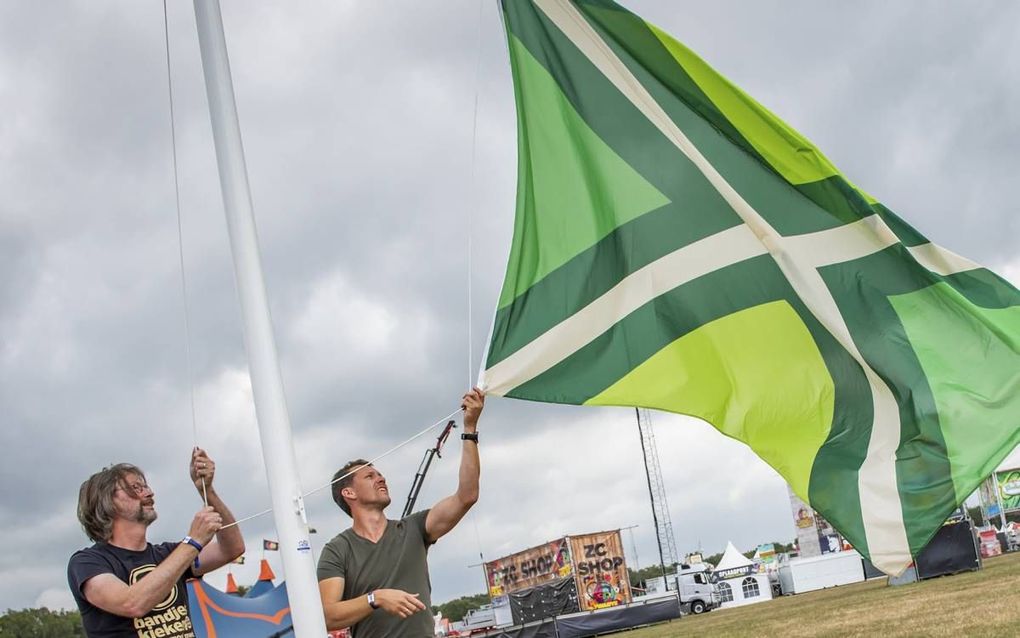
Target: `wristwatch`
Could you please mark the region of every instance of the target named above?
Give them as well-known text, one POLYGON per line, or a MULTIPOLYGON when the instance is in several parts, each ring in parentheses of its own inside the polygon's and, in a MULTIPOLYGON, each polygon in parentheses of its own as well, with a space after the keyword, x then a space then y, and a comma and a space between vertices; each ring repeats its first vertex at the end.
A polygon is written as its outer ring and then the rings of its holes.
POLYGON ((468 440, 478 443, 478 432, 464 432, 459 436, 463 440, 468 440))
POLYGON ((376 601, 375 596, 375 592, 373 591, 367 594, 367 601, 371 608, 374 610, 379 608, 379 604, 376 601))

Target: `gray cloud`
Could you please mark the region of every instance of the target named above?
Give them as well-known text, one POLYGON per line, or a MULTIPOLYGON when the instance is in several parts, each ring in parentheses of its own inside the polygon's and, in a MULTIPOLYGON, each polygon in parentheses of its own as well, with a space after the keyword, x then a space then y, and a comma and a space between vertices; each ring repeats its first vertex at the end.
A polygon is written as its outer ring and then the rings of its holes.
MULTIPOLYGON (((344 460, 380 452, 453 410, 469 379, 466 244, 472 235, 472 351, 477 366, 508 253, 515 183, 515 118, 503 36, 492 2, 483 3, 480 39, 478 5, 467 0, 446 4, 311 2, 294 5, 225 1, 223 9, 271 304, 304 486, 320 486, 344 460), (476 90, 479 102, 476 159, 472 180, 472 117, 476 90), (476 42, 482 63, 475 81, 476 42)), ((200 504, 184 476, 192 432, 169 139, 161 5, 113 1, 0 6, 0 193, 0 446, 8 452, 0 474, 6 489, 0 508, 0 608, 68 603, 62 572, 68 555, 86 542, 73 517, 77 487, 88 474, 109 462, 130 459, 148 470, 161 513, 152 538, 178 538, 200 504)), ((872 2, 826 6, 808 2, 712 3, 696 6, 645 0, 628 6, 676 36, 818 144, 848 175, 936 241, 979 262, 1020 272, 1020 222, 1012 186, 1020 169, 1020 49, 1015 36, 1020 6, 1004 1, 967 6, 872 2)), ((431 553, 435 601, 481 590, 480 572, 466 566, 566 533, 632 525, 641 564, 652 563, 655 546, 633 419, 627 410, 594 410, 491 400, 483 424, 483 498, 469 519, 431 553)), ((262 465, 190 3, 170 3, 171 42, 198 440, 218 460, 220 490, 239 516, 269 506, 262 465)), ((730 538, 740 547, 793 537, 783 481, 745 448, 699 423, 662 415, 656 427, 679 548, 719 552, 730 538)), ((381 462, 400 507, 427 441, 427 436, 381 462)), ((347 522, 323 493, 308 499, 318 547, 347 522)), ((275 537, 270 516, 245 524, 250 564, 234 569, 241 582, 255 578, 259 539, 275 537)), ((419 503, 426 505, 453 489, 458 455, 452 453, 434 468, 419 503)))

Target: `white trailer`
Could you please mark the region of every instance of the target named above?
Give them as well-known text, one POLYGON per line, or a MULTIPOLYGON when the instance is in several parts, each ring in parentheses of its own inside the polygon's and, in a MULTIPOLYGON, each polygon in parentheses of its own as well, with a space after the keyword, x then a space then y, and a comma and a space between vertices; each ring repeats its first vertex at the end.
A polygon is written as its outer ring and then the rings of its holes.
POLYGON ((865 581, 864 569, 861 555, 855 551, 851 550, 826 554, 814 557, 794 558, 781 563, 779 567, 779 579, 781 588, 784 595, 811 591, 858 582, 865 581))

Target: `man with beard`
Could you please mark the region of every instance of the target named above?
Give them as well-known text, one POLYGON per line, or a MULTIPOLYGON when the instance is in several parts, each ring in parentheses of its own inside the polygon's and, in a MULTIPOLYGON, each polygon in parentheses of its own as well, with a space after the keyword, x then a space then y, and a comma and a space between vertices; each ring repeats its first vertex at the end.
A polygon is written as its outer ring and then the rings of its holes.
POLYGON ((215 464, 201 448, 194 448, 190 465, 191 480, 209 504, 197 511, 187 535, 180 542, 149 543, 146 538, 148 526, 157 519, 153 492, 139 467, 124 463, 105 468, 84 482, 79 491, 78 516, 86 535, 96 544, 73 554, 68 565, 68 582, 81 614, 86 634, 91 638, 147 638, 153 636, 169 638, 194 638, 194 633, 189 615, 186 580, 219 568, 245 553, 244 541, 238 526, 220 529, 235 520, 213 487, 215 464))
POLYGON ((339 534, 324 547, 318 563, 319 587, 327 625, 330 630, 351 627, 354 638, 431 638, 434 634, 434 621, 429 610, 431 606, 427 556, 428 548, 456 525, 477 500, 479 492, 479 465, 477 423, 484 404, 484 394, 477 387, 463 397, 463 444, 458 487, 454 494, 441 500, 432 509, 414 513, 399 521, 388 520, 383 511, 391 502, 385 478, 372 466, 360 459, 349 462, 334 475, 333 496, 339 507, 354 520, 352 527, 339 534))

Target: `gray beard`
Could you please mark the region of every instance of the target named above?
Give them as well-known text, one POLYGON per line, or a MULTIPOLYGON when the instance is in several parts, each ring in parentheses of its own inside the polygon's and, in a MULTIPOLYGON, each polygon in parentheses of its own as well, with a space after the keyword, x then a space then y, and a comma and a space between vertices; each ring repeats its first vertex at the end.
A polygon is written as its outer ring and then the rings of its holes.
POLYGON ((158 515, 155 509, 147 510, 143 507, 140 506, 135 518, 136 522, 143 523, 147 525, 151 525, 157 519, 158 515))

